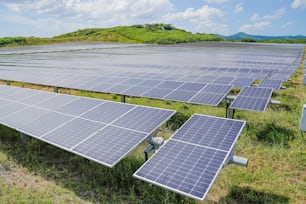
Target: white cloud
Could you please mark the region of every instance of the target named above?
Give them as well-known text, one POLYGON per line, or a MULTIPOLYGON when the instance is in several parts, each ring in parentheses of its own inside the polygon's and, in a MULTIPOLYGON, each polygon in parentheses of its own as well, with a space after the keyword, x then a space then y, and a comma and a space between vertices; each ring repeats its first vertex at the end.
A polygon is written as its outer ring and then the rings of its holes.
POLYGON ((224 16, 224 14, 222 10, 205 5, 205 6, 202 7, 198 9, 191 8, 187 8, 185 11, 173 13, 169 13, 168 15, 164 16, 163 22, 169 22, 173 24, 184 22, 184 25, 188 25, 188 27, 197 32, 214 33, 224 33, 227 27, 227 26, 223 24, 217 23, 218 20, 224 16))
POLYGON ((304 0, 294 0, 291 5, 291 8, 297 9, 298 8, 306 8, 306 1, 304 0))
POLYGON ((240 13, 244 10, 241 3, 235 5, 235 10, 234 8, 235 13, 240 13))
POLYGON ((206 0, 206 2, 211 3, 215 3, 219 4, 231 1, 229 0, 206 0))
POLYGON ((269 26, 270 24, 270 22, 268 21, 261 21, 263 22, 258 22, 254 24, 248 24, 244 25, 239 29, 240 31, 248 33, 255 32, 263 30, 269 26))
POLYGON ((264 18, 266 20, 273 20, 280 19, 284 14, 285 16, 286 10, 285 8, 281 8, 277 10, 272 14, 270 15, 265 15, 264 18))
POLYGON ((206 5, 198 9, 191 8, 187 8, 186 10, 182 12, 172 13, 168 15, 167 14, 167 19, 171 21, 181 19, 186 19, 198 21, 209 21, 213 19, 213 17, 221 17, 224 15, 222 11, 222 10, 216 8, 212 8, 206 5))
POLYGON ((251 18, 252 21, 256 21, 260 20, 259 14, 258 13, 254 13, 251 18))
POLYGON ((159 15, 163 15, 169 12, 173 8, 173 4, 168 0, 134 0, 131 4, 131 1, 127 0, 116 0, 112 1, 104 0, 36 0, 38 1, 30 0, 26 1, 8 2, 6 4, 8 8, 16 12, 20 12, 29 11, 34 12, 41 15, 48 15, 60 17, 70 17, 77 18, 85 20, 99 20, 109 22, 113 22, 121 20, 128 22, 130 18, 130 20, 134 20, 135 18, 152 19, 159 15))
POLYGON ((90 27, 96 27, 93 25, 91 25, 87 23, 77 23, 61 21, 59 20, 50 18, 46 19, 35 19, 27 18, 23 16, 15 15, 2 15, 1 13, 0 18, 2 22, 4 21, 9 22, 17 27, 23 29, 19 29, 12 33, 10 32, 12 31, 5 31, 1 32, 2 35, 7 36, 32 36, 49 37, 65 33, 65 32, 69 32, 74 31, 78 29, 90 27))
POLYGON ((293 22, 289 22, 291 21, 284 23, 286 24, 281 25, 281 28, 287 28, 291 26, 292 24, 293 26, 293 22))

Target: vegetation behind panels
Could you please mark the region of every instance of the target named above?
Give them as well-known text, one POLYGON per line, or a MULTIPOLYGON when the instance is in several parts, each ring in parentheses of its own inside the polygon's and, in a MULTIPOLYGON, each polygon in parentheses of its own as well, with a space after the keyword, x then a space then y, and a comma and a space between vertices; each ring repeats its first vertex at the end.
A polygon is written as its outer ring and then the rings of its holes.
POLYGON ((183 43, 187 42, 208 41, 220 41, 224 39, 216 35, 210 34, 199 34, 201 33, 194 34, 181 29, 176 28, 169 24, 147 24, 145 25, 121 26, 110 28, 94 28, 82 29, 74 32, 68 33, 50 38, 22 37, 13 37, 15 38, 8 37, 4 38, 0 38, 0 46, 31 45, 41 44, 58 43, 66 42, 87 41, 114 42, 139 43, 166 44, 183 43))

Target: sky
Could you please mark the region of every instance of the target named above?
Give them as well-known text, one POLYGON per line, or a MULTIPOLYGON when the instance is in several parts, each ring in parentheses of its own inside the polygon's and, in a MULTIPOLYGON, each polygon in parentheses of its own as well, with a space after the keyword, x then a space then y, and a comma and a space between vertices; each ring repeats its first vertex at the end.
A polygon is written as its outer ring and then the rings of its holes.
POLYGON ((210 33, 226 35, 230 35, 239 32, 244 32, 250 34, 275 36, 284 35, 306 35, 306 0, 194 0, 0 0, 0 37, 15 36, 51 37, 80 29, 89 28, 105 28, 123 25, 129 25, 153 23, 164 23, 171 24, 176 27, 195 33, 210 33))

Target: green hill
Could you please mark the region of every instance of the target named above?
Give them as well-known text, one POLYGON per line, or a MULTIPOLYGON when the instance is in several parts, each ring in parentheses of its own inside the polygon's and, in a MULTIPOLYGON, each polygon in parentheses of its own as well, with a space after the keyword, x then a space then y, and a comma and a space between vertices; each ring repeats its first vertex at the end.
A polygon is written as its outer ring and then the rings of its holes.
POLYGON ((145 25, 121 26, 110 28, 93 28, 83 29, 50 38, 39 38, 31 37, 27 38, 23 37, 9 38, 0 38, 0 46, 29 45, 56 43, 68 42, 85 41, 115 42, 139 43, 162 44, 169 44, 190 42, 205 41, 219 41, 224 40, 218 36, 211 34, 194 34, 181 29, 176 28, 169 24, 147 24, 145 25))

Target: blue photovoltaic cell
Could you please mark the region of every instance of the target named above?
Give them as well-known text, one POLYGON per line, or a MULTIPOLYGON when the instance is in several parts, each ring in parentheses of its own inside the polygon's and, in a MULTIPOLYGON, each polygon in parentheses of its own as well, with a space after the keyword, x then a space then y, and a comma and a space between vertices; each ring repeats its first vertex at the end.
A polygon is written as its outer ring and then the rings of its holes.
POLYGON ((280 89, 282 84, 282 80, 272 79, 264 79, 264 81, 263 79, 259 85, 259 87, 270 88, 271 88, 275 91, 281 90, 280 89))
POLYGON ((99 100, 92 99, 88 98, 79 98, 79 99, 72 101, 72 102, 65 105, 58 109, 56 110, 59 112, 76 116, 86 112, 92 108, 98 105, 103 103, 103 101, 99 100))
POLYGON ((196 94, 196 92, 188 91, 184 91, 176 90, 172 92, 164 98, 164 99, 176 101, 187 102, 196 94))
POLYGON ((273 89, 271 88, 251 87, 244 87, 237 97, 232 103, 229 108, 236 109, 248 110, 257 111, 265 111, 266 108, 271 99, 271 97, 273 89))
POLYGON ((0 108, 4 106, 8 105, 8 101, 4 99, 0 99, 0 108))
POLYGON ((133 105, 125 104, 110 102, 105 102, 103 105, 96 107, 95 108, 90 110, 86 113, 81 116, 83 118, 104 123, 110 123, 121 116, 125 114, 129 111, 135 107, 133 105))
POLYGON ((150 98, 154 98, 161 99, 168 95, 168 94, 173 91, 170 89, 166 89, 154 88, 152 89, 151 89, 143 94, 142 96, 150 98))
POLYGON ((168 189, 199 200, 203 200, 207 194, 216 177, 227 160, 229 155, 245 124, 245 121, 235 120, 202 115, 193 115, 170 139, 166 144, 162 146, 160 150, 156 153, 140 168, 134 174, 135 177, 151 183, 168 189))
POLYGON ((14 113, 23 109, 27 107, 26 105, 15 103, 9 103, 6 105, 1 107, 0 110, 0 118, 2 118, 14 113))
POLYGON ((118 84, 118 85, 111 86, 111 87, 105 90, 105 92, 117 94, 121 94, 122 93, 126 90, 130 88, 132 86, 118 84))
POLYGON ((23 96, 27 96, 18 103, 3 98, 4 96, 0 94, 0 123, 18 130, 28 135, 47 142, 66 150, 80 155, 110 167, 114 165, 138 145, 155 130, 156 130, 176 112, 174 111, 138 106, 94 99, 47 92, 44 93, 40 91, 9 87, 0 85, 0 93, 11 93, 6 95, 8 98, 14 95, 23 96), (110 124, 116 122, 116 126, 110 124), (77 152, 72 149, 76 147, 77 152), (108 148, 103 148, 105 144, 108 148), (34 96, 28 96, 29 93, 34 96))
POLYGON ((249 86, 253 83, 254 79, 248 78, 244 78, 240 77, 238 78, 237 78, 233 81, 232 81, 231 85, 238 88, 242 88, 246 86, 249 86))
POLYGON ((22 91, 17 93, 8 94, 10 95, 3 97, 9 100, 16 101, 22 100, 23 99, 34 95, 38 93, 32 90, 24 90, 26 91, 22 91))
POLYGON ((231 105, 230 108, 235 109, 249 110, 258 111, 265 111, 266 107, 270 100, 266 98, 260 98, 246 97, 240 96, 235 99, 231 105))
POLYGON ((57 109, 61 107, 66 104, 70 103, 75 100, 77 99, 77 97, 68 95, 56 95, 56 96, 49 99, 45 100, 38 104, 37 105, 37 106, 48 109, 53 110, 57 109))
POLYGON ((137 86, 150 87, 151 88, 156 86, 161 83, 163 82, 159 80, 145 80, 143 81, 138 84, 137 85, 137 86))
POLYGON ((201 92, 210 93, 221 94, 225 95, 228 94, 232 87, 231 85, 227 85, 215 84, 208 84, 208 85, 204 87, 201 91, 201 92))
POLYGON ((214 148, 226 151, 228 151, 231 149, 234 142, 237 138, 242 130, 244 126, 245 122, 243 121, 213 117, 198 115, 193 115, 180 129, 172 138, 178 140, 186 142, 214 148))
POLYGON ((103 92, 104 92, 112 86, 111 84, 104 83, 100 83, 102 84, 99 84, 91 88, 92 91, 103 92))
POLYGON ((121 128, 112 126, 107 126, 74 148, 73 151, 77 152, 77 153, 86 157, 93 158, 99 162, 104 164, 110 167, 112 167, 125 156, 129 152, 133 149, 144 140, 147 136, 147 134, 121 128))
POLYGON ((69 149, 81 142, 103 127, 105 125, 83 119, 77 118, 64 124, 60 127, 43 136, 43 139, 56 145, 69 149))
POLYGON ((134 86, 130 88, 122 92, 124 93, 121 94, 133 96, 138 96, 142 95, 151 88, 149 87, 134 86))
POLYGON ((210 83, 215 84, 229 84, 227 85, 231 84, 231 82, 236 78, 232 77, 219 77, 217 78, 213 81, 210 83))
POLYGON ((39 93, 32 96, 25 98, 19 101, 22 103, 24 103, 30 105, 36 105, 40 103, 45 100, 49 99, 56 96, 56 94, 50 94, 50 92, 37 92, 39 93))
POLYGON ((132 79, 128 79, 122 82, 122 84, 129 85, 136 85, 142 82, 144 80, 142 79, 130 78, 132 79))
POLYGON ((19 127, 23 125, 24 124, 29 123, 34 120, 50 112, 50 111, 45 110, 34 107, 28 107, 26 108, 21 110, 17 112, 10 114, 9 116, 2 119, 1 120, 2 123, 7 125, 11 127, 19 127))
POLYGON ((216 150, 172 140, 170 140, 139 169, 134 174, 135 177, 154 184, 196 199, 203 200, 221 168, 223 164, 227 154, 226 152, 216 150))
POLYGON ((45 134, 56 128, 65 123, 71 120, 72 120, 73 117, 66 115, 54 112, 48 112, 50 113, 44 115, 29 123, 26 123, 20 126, 20 129, 26 133, 37 138, 39 138, 45 134))
POLYGON ((272 89, 270 88, 251 87, 244 87, 241 91, 238 96, 254 97, 263 98, 270 98, 272 93, 272 89))
POLYGON ((187 82, 185 83, 177 89, 176 90, 188 91, 192 91, 196 92, 201 90, 205 85, 206 87, 206 84, 196 83, 189 83, 187 82))
POLYGON ((226 96, 223 94, 205 93, 201 92, 197 94, 190 100, 188 102, 196 104, 205 104, 213 106, 218 106, 224 98, 226 96))
POLYGON ((165 81, 163 82, 156 87, 156 88, 167 89, 173 89, 171 90, 178 88, 181 84, 182 86, 183 82, 169 81, 165 81))
POLYGON ((154 130, 161 125, 161 121, 165 121, 169 119, 173 114, 173 111, 170 111, 162 109, 158 109, 146 107, 139 106, 134 109, 130 111, 122 117, 121 117, 113 123, 111 124, 118 126, 126 128, 143 132, 150 133, 154 130))

